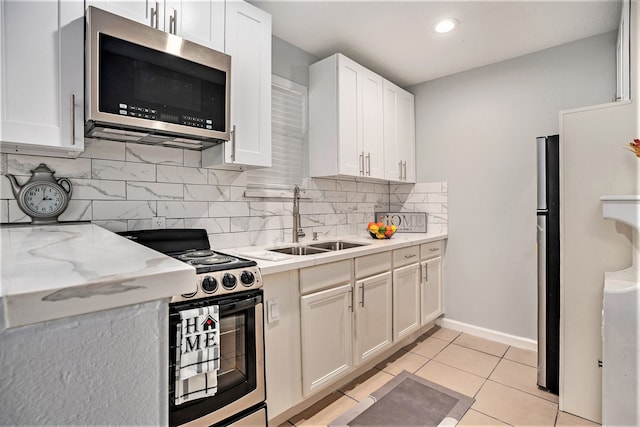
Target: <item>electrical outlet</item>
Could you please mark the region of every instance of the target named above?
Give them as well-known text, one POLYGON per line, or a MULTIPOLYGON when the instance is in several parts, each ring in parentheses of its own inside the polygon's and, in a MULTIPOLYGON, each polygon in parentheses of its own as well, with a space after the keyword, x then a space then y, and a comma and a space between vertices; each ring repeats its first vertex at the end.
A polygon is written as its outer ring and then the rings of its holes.
POLYGON ((152 217, 152 229, 157 229, 166 228, 166 217, 152 217))

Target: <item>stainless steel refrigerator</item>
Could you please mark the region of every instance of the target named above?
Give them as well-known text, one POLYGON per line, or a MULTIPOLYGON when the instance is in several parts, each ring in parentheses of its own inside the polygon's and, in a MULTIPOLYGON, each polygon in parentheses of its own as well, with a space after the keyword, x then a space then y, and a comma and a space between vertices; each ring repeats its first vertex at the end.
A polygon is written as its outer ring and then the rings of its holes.
POLYGON ((537 138, 537 247, 538 269, 538 374, 537 385, 553 393, 558 395, 559 379, 560 317, 560 210, 559 135, 537 138))

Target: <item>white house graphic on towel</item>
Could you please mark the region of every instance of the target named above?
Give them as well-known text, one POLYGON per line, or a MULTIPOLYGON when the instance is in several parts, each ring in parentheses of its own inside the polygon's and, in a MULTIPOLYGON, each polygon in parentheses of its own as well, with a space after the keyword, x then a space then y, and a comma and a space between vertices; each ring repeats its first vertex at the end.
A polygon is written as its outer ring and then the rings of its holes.
POLYGON ((185 344, 182 349, 182 354, 186 354, 195 351, 199 351, 211 348, 218 344, 219 331, 218 330, 218 321, 208 314, 205 319, 200 322, 197 321, 202 317, 198 316, 185 320, 185 327, 187 335, 185 337, 185 344))

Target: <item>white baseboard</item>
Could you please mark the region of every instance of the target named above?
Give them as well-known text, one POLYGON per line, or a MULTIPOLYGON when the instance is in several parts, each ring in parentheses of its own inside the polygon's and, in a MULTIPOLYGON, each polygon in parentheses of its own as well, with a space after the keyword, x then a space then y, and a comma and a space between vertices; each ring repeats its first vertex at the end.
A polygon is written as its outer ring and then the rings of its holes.
POLYGON ((463 332, 486 339, 512 346, 531 351, 537 351, 537 341, 535 340, 508 334, 461 322, 445 318, 441 318, 436 322, 439 326, 461 332, 463 332))

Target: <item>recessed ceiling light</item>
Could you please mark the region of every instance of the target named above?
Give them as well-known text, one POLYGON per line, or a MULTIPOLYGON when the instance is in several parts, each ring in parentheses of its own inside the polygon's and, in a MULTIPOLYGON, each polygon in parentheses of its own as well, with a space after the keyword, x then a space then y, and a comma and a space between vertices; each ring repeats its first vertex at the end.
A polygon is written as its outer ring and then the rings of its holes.
POLYGON ((458 25, 458 21, 456 19, 452 18, 446 18, 439 21, 438 21, 434 28, 435 31, 439 33, 446 33, 451 31, 458 25))

